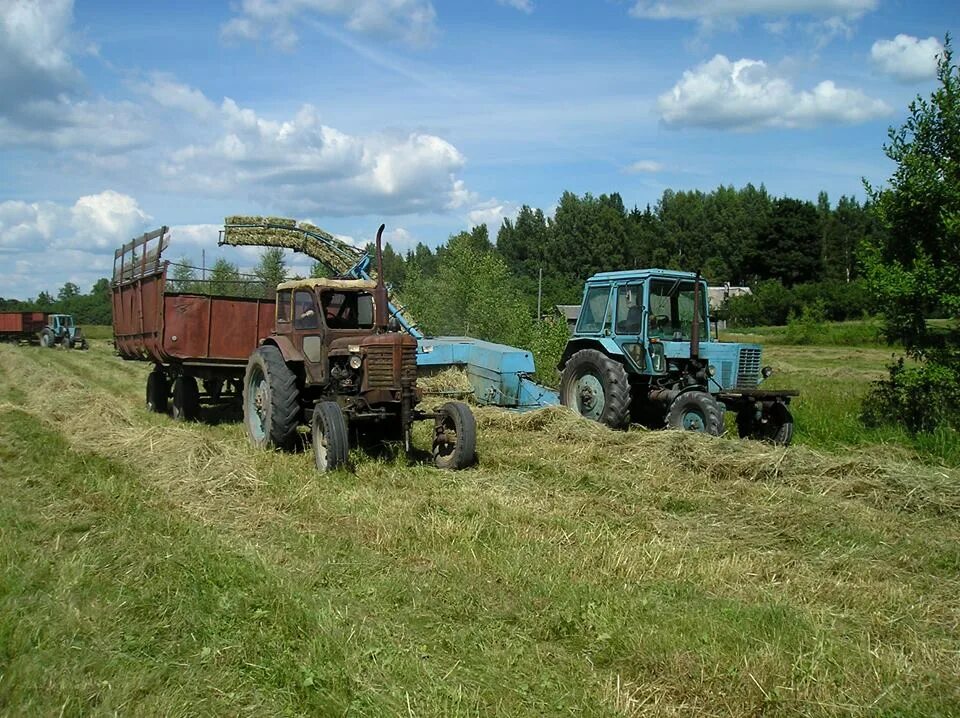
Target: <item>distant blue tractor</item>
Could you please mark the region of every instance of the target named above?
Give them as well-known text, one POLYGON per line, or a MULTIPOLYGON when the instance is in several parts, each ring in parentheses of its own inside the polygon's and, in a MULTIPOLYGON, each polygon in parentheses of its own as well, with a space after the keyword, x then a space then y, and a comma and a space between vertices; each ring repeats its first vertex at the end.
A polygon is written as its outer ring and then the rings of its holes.
POLYGON ((88 349, 89 345, 80 328, 76 326, 72 315, 64 314, 50 314, 47 319, 47 324, 41 331, 39 335, 41 346, 49 348, 58 345, 67 348, 88 349))
POLYGON ((558 367, 562 373, 560 401, 586 417, 616 428, 625 428, 632 422, 658 428, 666 427, 719 435, 724 431, 724 411, 736 412, 738 433, 743 438, 758 438, 787 446, 793 437, 793 422, 788 403, 798 392, 790 390, 764 390, 758 387, 772 372, 769 367, 761 368, 761 347, 755 344, 727 343, 712 339, 706 284, 694 273, 657 269, 597 273, 587 281, 577 325, 558 367))

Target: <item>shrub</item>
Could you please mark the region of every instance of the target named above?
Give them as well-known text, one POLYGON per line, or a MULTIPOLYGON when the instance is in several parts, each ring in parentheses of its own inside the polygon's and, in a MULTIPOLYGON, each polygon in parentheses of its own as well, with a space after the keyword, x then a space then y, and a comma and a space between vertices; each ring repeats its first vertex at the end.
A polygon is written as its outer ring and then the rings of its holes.
POLYGON ((869 426, 903 424, 912 433, 929 432, 945 428, 960 429, 960 366, 957 362, 945 363, 928 360, 921 364, 907 365, 902 357, 888 367, 890 372, 889 379, 875 382, 871 391, 864 400, 861 413, 861 420, 869 426))

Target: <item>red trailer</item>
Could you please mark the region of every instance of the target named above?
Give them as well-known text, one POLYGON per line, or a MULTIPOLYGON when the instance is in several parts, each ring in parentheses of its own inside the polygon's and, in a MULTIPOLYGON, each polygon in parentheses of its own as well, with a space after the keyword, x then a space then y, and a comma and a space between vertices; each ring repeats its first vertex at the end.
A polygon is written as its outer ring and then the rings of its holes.
POLYGON ((39 342, 40 333, 47 325, 47 314, 43 312, 0 312, 0 341, 17 342, 39 342))
MULTIPOLYGON (((197 417, 201 400, 219 401, 223 398, 239 396, 247 360, 263 338, 271 333, 274 323, 275 301, 271 299, 249 298, 177 291, 167 277, 169 263, 160 258, 169 241, 168 227, 163 227, 133 240, 116 251, 112 286, 113 332, 117 351, 124 359, 150 361, 156 366, 147 381, 147 408, 157 412, 166 412, 168 399, 172 398, 172 413, 175 418, 186 420, 197 417), (201 394, 198 379, 204 387, 201 394)), ((204 281, 192 281, 193 288, 203 288, 204 281)))

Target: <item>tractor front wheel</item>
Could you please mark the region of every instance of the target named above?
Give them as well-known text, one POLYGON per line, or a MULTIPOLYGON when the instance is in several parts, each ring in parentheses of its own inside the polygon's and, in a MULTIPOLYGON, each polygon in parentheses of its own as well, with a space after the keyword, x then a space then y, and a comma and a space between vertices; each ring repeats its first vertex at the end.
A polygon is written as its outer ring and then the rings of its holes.
POLYGON ((630 416, 630 387, 627 373, 623 364, 595 349, 583 349, 573 354, 565 364, 562 372, 560 396, 562 404, 573 409, 583 417, 605 424, 614 429, 627 428, 630 416))
POLYGON ((792 441, 794 425, 792 415, 785 404, 777 402, 763 409, 761 417, 758 421, 751 409, 740 410, 737 415, 738 435, 742 438, 755 439, 772 443, 777 445, 788 446, 792 441))
POLYGON ((199 415, 199 392, 196 379, 190 376, 182 375, 175 379, 173 386, 172 417, 178 421, 195 421, 199 415))
POLYGON ((257 448, 274 448, 289 449, 294 445, 300 412, 296 376, 286 364, 280 351, 276 346, 266 345, 255 350, 248 361, 243 386, 243 401, 244 421, 250 441, 257 448))
POLYGON ((719 404, 713 396, 706 392, 700 391, 689 391, 678 396, 671 404, 667 413, 666 422, 667 428, 703 433, 718 437, 722 433, 723 425, 723 413, 719 404))
POLYGON ((342 410, 335 402, 323 401, 315 406, 312 419, 312 443, 316 466, 319 472, 331 471, 347 464, 349 441, 346 421, 342 410))
POLYGON ((167 409, 169 390, 169 384, 165 374, 163 371, 156 369, 149 374, 146 387, 146 407, 148 411, 156 413, 165 413, 167 409))
POLYGON ((436 412, 434 438, 432 449, 435 464, 438 468, 457 470, 465 468, 473 464, 476 458, 476 426, 475 419, 469 407, 461 402, 447 402, 436 412))

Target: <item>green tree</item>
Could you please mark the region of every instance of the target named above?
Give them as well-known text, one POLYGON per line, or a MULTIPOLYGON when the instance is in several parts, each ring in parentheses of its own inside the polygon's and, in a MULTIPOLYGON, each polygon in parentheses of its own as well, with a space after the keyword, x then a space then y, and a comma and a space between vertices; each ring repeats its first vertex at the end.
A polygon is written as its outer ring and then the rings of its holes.
POLYGON ((275 293, 277 285, 286 280, 287 276, 287 268, 283 249, 278 247, 266 248, 261 254, 258 263, 253 272, 264 285, 265 294, 270 295, 275 293))
POLYGON ((58 292, 58 301, 63 302, 68 301, 80 295, 80 288, 74 283, 70 282, 66 282, 63 287, 60 288, 58 292))
POLYGON ((883 152, 897 165, 885 188, 874 188, 864 181, 883 231, 865 241, 861 253, 866 279, 883 313, 887 340, 903 342, 907 355, 920 363, 912 366, 901 362, 893 367, 889 381, 879 384, 864 406, 864 418, 873 422, 896 416, 914 430, 928 430, 944 424, 959 426, 960 344, 956 327, 960 318, 960 73, 954 64, 949 34, 938 62, 938 87, 927 100, 919 96, 909 105, 909 118, 898 128, 890 128, 883 152), (952 320, 950 332, 933 330, 926 319, 939 313, 952 320))
POLYGON ((243 286, 237 266, 222 257, 217 259, 209 273, 209 279, 206 285, 206 293, 213 295, 241 295, 243 291, 243 286))
POLYGON ((177 262, 171 264, 170 281, 172 290, 178 292, 191 292, 198 291, 203 292, 202 288, 196 286, 196 282, 197 278, 196 273, 189 258, 185 257, 181 257, 177 262))

